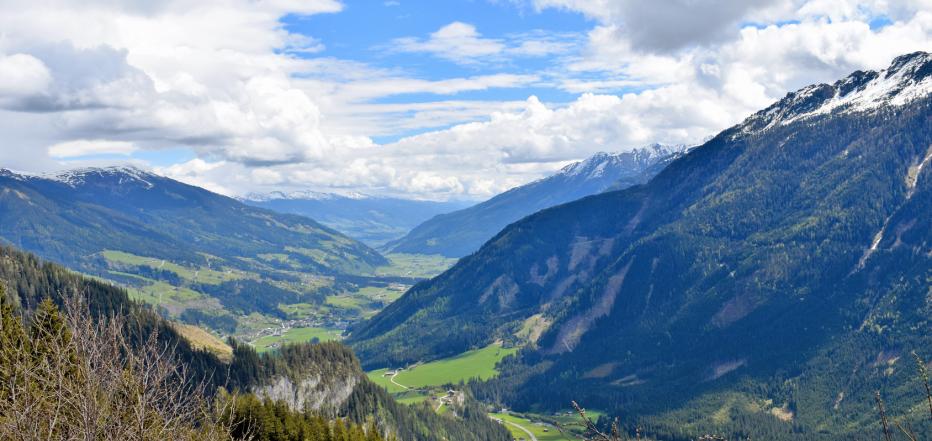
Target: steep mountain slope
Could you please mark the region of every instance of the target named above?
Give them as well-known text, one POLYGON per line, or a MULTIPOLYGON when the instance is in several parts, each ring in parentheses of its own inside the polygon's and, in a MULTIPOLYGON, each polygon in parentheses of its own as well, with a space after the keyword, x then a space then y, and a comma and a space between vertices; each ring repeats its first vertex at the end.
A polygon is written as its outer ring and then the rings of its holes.
POLYGON ((120 281, 165 304, 174 315, 192 309, 216 311, 222 307, 238 313, 263 312, 276 314, 279 303, 296 303, 331 282, 320 277, 365 271, 388 262, 374 250, 308 218, 282 214, 247 206, 230 198, 133 168, 113 168, 77 170, 53 176, 30 176, 0 170, 0 240, 83 272, 120 281), (175 287, 155 293, 158 286, 175 287))
POLYGON ((537 211, 604 191, 610 188, 620 189, 645 182, 663 167, 657 167, 683 152, 684 146, 670 147, 656 144, 628 152, 612 154, 599 153, 581 162, 569 165, 555 175, 515 188, 472 207, 451 213, 437 216, 418 226, 404 237, 388 244, 385 248, 395 252, 427 254, 439 254, 449 257, 461 257, 476 251, 485 242, 509 224, 537 211))
POLYGON ((377 247, 401 237, 419 224, 437 215, 465 208, 470 204, 463 202, 444 202, 422 201, 404 199, 371 197, 363 195, 351 196, 324 193, 306 192, 294 192, 290 193, 274 192, 266 194, 251 194, 242 199, 244 203, 282 213, 298 214, 312 218, 323 224, 342 232, 373 247, 377 247))
MULTIPOLYGON (((877 388, 893 395, 896 412, 908 412, 916 402, 904 385, 913 371, 904 354, 914 349, 932 359, 929 320, 932 315, 932 238, 928 213, 932 212, 932 54, 918 53, 898 57, 884 72, 857 72, 835 84, 810 86, 792 94, 676 160, 645 185, 594 196, 537 213, 512 225, 443 275, 417 286, 353 333, 353 346, 369 366, 394 365, 452 354, 499 339, 531 344, 500 381, 476 388, 487 397, 521 407, 561 408, 572 398, 591 406, 642 415, 663 439, 681 439, 705 426, 756 439, 795 439, 802 430, 808 439, 843 439, 874 424, 870 390, 877 388)), ((932 424, 913 421, 925 433, 932 433, 932 424)))

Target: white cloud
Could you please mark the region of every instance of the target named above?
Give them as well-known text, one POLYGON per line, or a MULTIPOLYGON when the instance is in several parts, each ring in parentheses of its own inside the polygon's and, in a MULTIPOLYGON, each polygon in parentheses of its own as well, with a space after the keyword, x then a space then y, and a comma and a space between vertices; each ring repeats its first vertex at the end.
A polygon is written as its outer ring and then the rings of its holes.
POLYGON ((138 149, 132 143, 121 141, 97 140, 76 140, 59 143, 48 147, 48 154, 54 158, 72 158, 91 155, 102 154, 113 154, 128 155, 138 149))
POLYGON ((45 92, 51 80, 50 72, 42 61, 30 55, 21 53, 4 56, 0 55, 0 100, 8 100, 37 95, 45 92))
POLYGON ((856 69, 884 67, 896 54, 932 48, 932 3, 928 0, 797 0, 700 2, 676 0, 658 5, 608 0, 524 0, 540 7, 582 12, 596 21, 588 32, 576 35, 539 31, 486 37, 472 24, 454 22, 429 35, 395 40, 395 50, 421 52, 468 66, 473 76, 424 79, 401 66, 389 68, 317 54, 338 42, 288 32, 279 20, 287 13, 309 14, 339 11, 341 4, 330 0, 295 1, 211 0, 196 3, 94 0, 79 3, 53 0, 26 3, 0 0, 0 133, 11 142, 0 148, 0 166, 51 168, 87 155, 116 154, 178 146, 193 150, 197 158, 157 169, 171 176, 227 194, 282 188, 336 189, 430 198, 485 197, 531 180, 599 150, 621 150, 651 142, 692 142, 721 130, 794 89, 816 81, 832 81, 856 69), (458 93, 518 88, 559 89, 574 95, 564 103, 517 99, 464 100, 458 93), (513 67, 516 59, 543 59, 549 67, 531 71, 513 67), (866 22, 881 15, 891 23, 874 30, 866 22), (379 145, 371 138, 419 133, 379 145))
POLYGON ((571 34, 548 34, 542 31, 509 35, 505 38, 487 38, 482 36, 474 25, 461 22, 453 22, 432 33, 426 38, 406 37, 394 39, 387 49, 398 52, 420 52, 427 53, 439 58, 461 64, 473 64, 494 62, 498 63, 506 61, 510 57, 539 57, 566 53, 576 46, 575 36, 571 34))
POLYGON ((7 81, 18 90, 34 91, 16 100, 2 98, 0 105, 8 109, 29 112, 49 112, 64 138, 131 139, 144 149, 178 144, 190 146, 203 154, 249 163, 299 161, 330 154, 334 146, 320 128, 320 110, 304 93, 293 86, 290 77, 301 63, 280 51, 313 51, 319 49, 320 42, 283 31, 277 19, 286 12, 311 13, 339 11, 340 3, 329 0, 297 1, 272 1, 220 0, 199 3, 195 6, 175 3, 114 5, 109 2, 42 2, 29 6, 1 3, 0 26, 4 31, 0 53, 14 49, 21 53, 0 59, 0 69, 14 69, 21 73, 18 78, 4 75, 1 96, 9 96, 7 81))
POLYGON ((473 25, 460 22, 452 22, 433 33, 426 39, 420 39, 412 37, 399 38, 393 41, 394 49, 403 52, 426 52, 455 62, 466 63, 474 62, 478 59, 499 55, 507 48, 500 40, 483 38, 473 25))
POLYGON ((236 185, 254 185, 260 180, 271 188, 345 188, 424 198, 466 197, 479 199, 488 197, 546 174, 570 162, 604 150, 621 151, 659 140, 672 143, 688 142, 709 135, 707 127, 725 124, 729 115, 708 96, 686 101, 675 100, 682 90, 666 90, 622 96, 586 94, 567 106, 547 106, 534 96, 528 99, 518 111, 508 110, 493 112, 490 118, 401 139, 397 142, 359 149, 352 158, 347 155, 299 164, 270 165, 261 176, 247 173, 241 164, 218 162, 216 168, 205 169, 199 160, 184 168, 166 170, 172 176, 198 183, 220 178, 229 183, 234 175, 244 179, 236 185), (692 114, 704 114, 698 123, 692 114))
POLYGON ((640 50, 653 51, 671 51, 687 46, 707 44, 724 37, 730 32, 734 32, 734 25, 756 11, 779 3, 784 0, 727 0, 715 1, 673 0, 649 2, 602 0, 534 0, 534 5, 538 8, 554 7, 578 11, 617 28, 617 32, 621 34, 640 50))

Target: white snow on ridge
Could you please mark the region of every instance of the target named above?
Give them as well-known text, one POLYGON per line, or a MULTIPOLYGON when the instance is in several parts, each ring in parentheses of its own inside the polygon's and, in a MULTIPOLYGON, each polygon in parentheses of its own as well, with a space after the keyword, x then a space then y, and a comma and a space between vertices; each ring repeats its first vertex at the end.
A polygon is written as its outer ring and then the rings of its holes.
POLYGON ((146 189, 150 189, 154 187, 151 179, 158 176, 133 166, 112 166, 108 167, 94 167, 84 168, 38 175, 32 176, 36 178, 57 181, 72 187, 76 187, 85 184, 88 178, 93 175, 102 177, 111 176, 115 176, 119 178, 117 184, 122 185, 132 183, 141 183, 146 189))
POLYGON ((112 166, 100 168, 96 167, 76 169, 64 171, 47 173, 33 173, 4 169, 0 169, 0 176, 11 178, 21 181, 36 180, 42 180, 59 182, 73 188, 85 184, 89 176, 96 175, 102 177, 112 176, 118 178, 117 185, 135 183, 141 184, 147 189, 153 188, 152 179, 159 176, 132 166, 112 166))
POLYGON ((932 54, 924 52, 917 52, 896 58, 887 69, 879 71, 858 71, 831 85, 825 84, 810 85, 790 94, 768 108, 752 115, 739 125, 739 131, 735 136, 752 133, 758 133, 779 125, 785 125, 812 117, 834 113, 848 113, 865 112, 885 107, 902 106, 932 94, 932 54))
POLYGON ((932 91, 932 76, 927 76, 916 81, 914 75, 924 64, 932 62, 932 54, 927 54, 912 59, 905 65, 894 71, 887 69, 879 72, 878 76, 856 91, 845 95, 841 95, 842 86, 853 80, 849 77, 836 84, 836 94, 817 109, 794 118, 784 121, 783 124, 788 124, 795 120, 821 114, 826 114, 843 107, 845 112, 859 112, 871 110, 885 105, 896 106, 902 106, 916 99, 928 96, 932 91))
POLYGON ((369 196, 361 193, 353 192, 345 194, 329 193, 320 192, 308 190, 298 190, 294 191, 274 191, 267 193, 250 193, 240 199, 256 202, 265 202, 277 200, 321 200, 350 199, 360 200, 370 198, 369 196))
POLYGON ((593 179, 601 177, 604 175, 606 168, 624 161, 642 162, 646 162, 653 158, 660 156, 666 156, 676 152, 685 152, 689 147, 685 145, 665 145, 657 143, 628 151, 615 153, 599 152, 584 160, 570 164, 561 169, 557 174, 567 177, 575 177, 582 176, 593 179))

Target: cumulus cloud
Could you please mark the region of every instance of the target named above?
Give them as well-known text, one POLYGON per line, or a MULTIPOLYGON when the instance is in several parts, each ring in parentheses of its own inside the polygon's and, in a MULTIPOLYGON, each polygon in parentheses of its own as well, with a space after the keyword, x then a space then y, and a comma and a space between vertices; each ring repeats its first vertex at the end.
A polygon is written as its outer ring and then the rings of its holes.
POLYGON ((574 161, 599 151, 622 151, 656 141, 675 143, 690 142, 708 134, 707 127, 724 125, 731 115, 710 96, 679 101, 680 90, 667 90, 624 96, 585 94, 567 106, 547 105, 534 96, 526 100, 519 110, 494 111, 488 119, 404 138, 396 142, 359 149, 355 158, 340 157, 332 167, 327 160, 300 165, 288 164, 268 166, 260 177, 235 163, 216 163, 209 170, 200 159, 185 166, 165 169, 173 177, 199 182, 238 177, 237 186, 260 181, 270 189, 278 187, 356 189, 400 196, 440 199, 462 197, 478 199, 488 197, 541 176, 574 161), (704 115, 698 121, 693 114, 704 115))
POLYGON ((486 57, 499 54, 505 49, 505 45, 498 40, 482 38, 474 26, 470 24, 459 22, 453 22, 433 33, 425 40, 409 37, 394 40, 397 50, 412 52, 428 52, 444 58, 449 58, 455 61, 468 61, 481 57, 486 57))
POLYGON ((17 70, 18 76, 1 76, 0 105, 11 111, 52 113, 63 137, 117 139, 130 139, 147 148, 181 144, 205 154, 255 164, 304 161, 330 154, 334 146, 320 128, 320 110, 305 93, 292 85, 290 77, 298 68, 299 61, 281 52, 290 50, 313 51, 318 42, 283 32, 277 20, 284 14, 339 11, 340 4, 331 0, 254 2, 234 0, 203 2, 194 7, 171 2, 114 6, 108 2, 41 2, 31 7, 4 5, 0 21, 5 37, 0 43, 0 53, 15 49, 20 53, 0 59, 0 71, 17 70))
POLYGON ((544 175, 599 150, 619 151, 652 142, 693 143, 738 121, 790 91, 813 82, 832 81, 856 69, 883 68, 896 54, 932 48, 932 5, 929 0, 766 0, 707 2, 673 0, 659 4, 605 0, 521 0, 537 7, 576 11, 594 19, 590 28, 576 35, 538 31, 487 37, 473 24, 455 21, 429 34, 394 40, 376 49, 424 53, 466 66, 475 75, 426 79, 405 70, 324 56, 329 41, 287 31, 279 20, 287 14, 337 13, 342 4, 331 0, 238 0, 113 2, 109 0, 17 2, 0 1, 0 133, 17 143, 0 147, 0 166, 41 168, 62 167, 92 155, 131 155, 137 151, 180 147, 191 150, 196 158, 156 168, 161 173, 226 194, 289 188, 363 192, 435 199, 462 197, 483 198, 544 175), (458 94, 515 88, 559 90, 570 95, 564 102, 545 102, 535 97, 466 100, 458 94), (546 69, 511 70, 516 59, 546 59, 546 69), (392 100, 382 98, 408 95, 420 98, 392 100), (880 16, 884 26, 869 25, 880 16))
POLYGON ((46 65, 40 60, 30 55, 20 53, 7 56, 0 56, 0 99, 6 106, 15 105, 12 102, 23 97, 36 96, 45 92, 51 80, 51 75, 46 65))
POLYGON ((104 154, 113 154, 128 155, 138 149, 131 143, 122 141, 96 140, 75 140, 54 144, 48 148, 49 155, 55 158, 68 158, 104 154))
POLYGON ((647 51, 669 51, 688 46, 705 44, 724 38, 726 33, 734 32, 734 25, 755 11, 778 3, 783 0, 727 0, 717 1, 673 0, 653 2, 600 0, 533 0, 537 8, 554 7, 575 10, 602 21, 611 26, 613 30, 629 40, 634 48, 647 51))
POLYGON ((566 53, 576 45, 575 36, 568 34, 547 34, 541 31, 510 35, 505 38, 484 38, 474 25, 457 21, 446 25, 431 34, 426 38, 406 37, 395 39, 387 48, 392 51, 405 52, 422 52, 460 64, 472 64, 504 61, 509 57, 538 57, 566 53))

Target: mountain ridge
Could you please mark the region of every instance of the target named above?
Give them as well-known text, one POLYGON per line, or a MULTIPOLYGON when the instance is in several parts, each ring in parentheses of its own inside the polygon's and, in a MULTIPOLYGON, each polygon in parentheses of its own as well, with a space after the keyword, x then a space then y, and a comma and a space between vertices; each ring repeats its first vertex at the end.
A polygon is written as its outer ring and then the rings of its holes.
POLYGON ((208 321, 211 327, 231 332, 237 318, 255 312, 281 317, 286 315, 278 304, 319 303, 344 275, 364 274, 389 262, 377 251, 307 217, 278 213, 242 204, 234 199, 135 168, 114 167, 82 169, 39 176, 0 171, 0 240, 83 273, 117 281, 133 289, 134 295, 160 305, 173 318, 187 317, 194 322, 208 321))
MULTIPOLYGON (((932 145, 930 127, 932 55, 912 53, 902 65, 914 66, 904 84, 921 84, 925 95, 896 102, 894 88, 881 105, 851 112, 845 106, 784 124, 761 124, 757 113, 672 162, 645 185, 592 196, 541 211, 511 225, 445 273, 414 288, 352 333, 350 342, 367 366, 393 366, 445 356, 498 339, 525 347, 518 359, 505 363, 503 378, 474 386, 480 397, 519 409, 551 410, 570 400, 650 421, 656 433, 675 438, 676 428, 706 408, 710 414, 736 398, 761 411, 732 409, 721 423, 702 427, 727 428, 729 435, 767 439, 794 439, 795 430, 805 430, 810 439, 841 439, 872 426, 872 388, 882 388, 899 401, 899 412, 910 407, 907 367, 896 365, 889 375, 877 362, 914 349, 928 360, 929 335, 909 331, 928 326, 932 305, 925 300, 932 271, 932 228, 926 215, 932 203, 932 180, 926 167, 932 145), (782 407, 794 413, 787 422, 776 418, 769 409, 782 407), (863 269, 851 272, 872 248, 863 269), (831 409, 838 393, 848 397, 831 409)), ((785 116, 802 102, 787 100, 785 116)))
POLYGON ((300 190, 287 192, 281 191, 258 194, 254 193, 238 199, 246 204, 282 213, 308 216, 355 239, 362 241, 373 247, 380 247, 388 242, 402 237, 419 224, 435 216, 464 208, 469 203, 457 201, 427 201, 365 195, 361 193, 339 194, 300 190))
POLYGON ((449 257, 461 257, 476 251, 479 246, 509 224, 539 210, 604 191, 624 188, 642 183, 661 169, 663 165, 687 149, 684 145, 671 146, 652 144, 647 146, 618 153, 598 153, 584 160, 566 166, 557 173, 509 190, 477 205, 455 212, 439 215, 417 226, 403 238, 387 243, 384 249, 396 252, 428 254, 439 254, 449 257))

